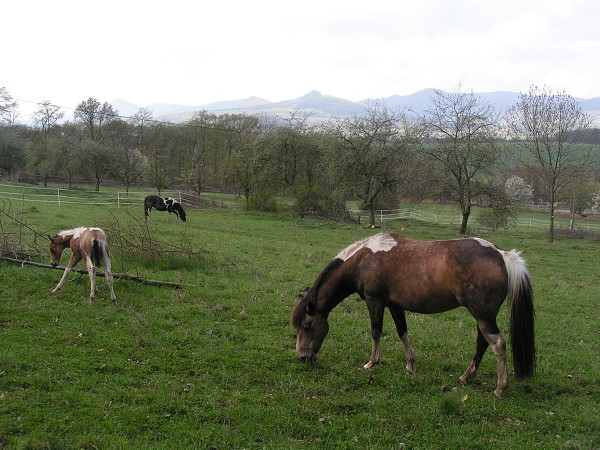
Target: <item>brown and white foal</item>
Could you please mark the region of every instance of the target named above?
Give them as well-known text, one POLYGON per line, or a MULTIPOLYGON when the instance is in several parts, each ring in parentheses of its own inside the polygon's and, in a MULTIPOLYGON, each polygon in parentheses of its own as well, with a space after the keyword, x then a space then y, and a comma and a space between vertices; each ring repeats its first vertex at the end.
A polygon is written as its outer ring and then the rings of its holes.
POLYGON ((95 268, 104 265, 105 273, 109 288, 112 302, 116 304, 116 297, 113 288, 113 279, 107 245, 107 239, 104 231, 100 228, 92 227, 94 228, 79 227, 74 229, 61 231, 56 236, 52 237, 48 236, 50 240, 51 264, 55 268, 60 262, 64 249, 70 248, 72 253, 61 279, 57 285, 51 292, 56 293, 62 288, 69 273, 77 264, 80 260, 84 259, 90 280, 91 287, 90 298, 90 303, 94 302, 98 290, 96 285, 95 268))

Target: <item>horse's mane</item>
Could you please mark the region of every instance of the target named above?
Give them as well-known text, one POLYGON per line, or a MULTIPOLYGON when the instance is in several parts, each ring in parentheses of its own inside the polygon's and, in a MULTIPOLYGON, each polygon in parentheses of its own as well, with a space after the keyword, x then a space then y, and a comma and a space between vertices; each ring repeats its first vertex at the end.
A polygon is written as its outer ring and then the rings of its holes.
POLYGON ((326 266, 317 278, 312 286, 304 297, 300 299, 292 314, 291 321, 291 326, 296 329, 299 329, 307 312, 307 307, 310 303, 315 304, 316 302, 318 292, 323 283, 328 279, 332 272, 336 270, 344 261, 338 258, 335 258, 326 266))

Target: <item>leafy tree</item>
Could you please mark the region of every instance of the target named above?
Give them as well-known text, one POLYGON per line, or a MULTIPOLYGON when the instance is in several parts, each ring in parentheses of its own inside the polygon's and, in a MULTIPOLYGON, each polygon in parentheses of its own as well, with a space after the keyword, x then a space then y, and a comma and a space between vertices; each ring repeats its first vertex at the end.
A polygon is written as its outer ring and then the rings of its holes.
POLYGON ((217 119, 216 115, 204 111, 195 113, 192 119, 184 125, 182 132, 182 139, 187 149, 189 160, 188 170, 186 170, 184 178, 192 187, 194 191, 198 194, 205 190, 206 186, 217 176, 213 167, 211 167, 211 163, 217 150, 218 142, 218 135, 216 125, 217 119))
POLYGON ((47 187, 48 179, 51 175, 57 171, 59 163, 54 152, 55 148, 54 143, 51 138, 45 138, 42 134, 38 133, 34 138, 30 140, 29 147, 29 153, 28 164, 30 169, 42 177, 44 187, 47 187))
POLYGON ((80 143, 81 153, 81 161, 88 173, 94 181, 95 185, 95 191, 99 191, 102 182, 106 176, 114 172, 117 161, 117 153, 116 148, 109 144, 105 144, 90 140, 85 140, 80 143))
POLYGON ((460 85, 455 92, 447 93, 436 89, 432 101, 432 107, 424 112, 422 119, 425 135, 422 152, 447 173, 446 181, 454 194, 461 211, 462 219, 459 232, 466 234, 473 199, 480 194, 483 175, 491 175, 498 161, 499 148, 497 139, 499 135, 499 116, 494 105, 484 102, 472 93, 461 92, 460 85))
POLYGON ((73 186, 73 178, 76 174, 84 172, 81 156, 81 146, 79 145, 82 140, 82 133, 81 126, 76 123, 66 123, 60 127, 60 133, 55 133, 56 146, 57 150, 55 154, 59 162, 58 167, 58 172, 66 176, 68 181, 68 186, 70 190, 73 186))
POLYGON ((0 126, 0 170, 5 171, 9 174, 12 174, 25 167, 26 161, 26 149, 28 144, 28 140, 22 128, 13 126, 0 126))
POLYGON ((246 201, 246 208, 249 209, 252 205, 260 207, 260 202, 251 202, 251 196, 271 201, 270 193, 275 187, 274 180, 277 180, 276 168, 271 162, 272 153, 270 151, 269 134, 274 128, 274 123, 271 117, 263 116, 237 121, 237 129, 229 137, 231 145, 229 148, 231 152, 226 161, 226 176, 237 189, 242 191, 246 201))
POLYGON ((529 170, 545 182, 550 210, 550 241, 554 241, 554 227, 555 211, 559 197, 572 180, 586 165, 590 159, 594 146, 579 143, 578 135, 582 134, 591 124, 591 119, 582 110, 577 100, 563 92, 557 93, 546 87, 541 88, 532 85, 527 93, 521 93, 518 102, 507 113, 507 122, 508 132, 521 152, 518 157, 519 161, 529 170))

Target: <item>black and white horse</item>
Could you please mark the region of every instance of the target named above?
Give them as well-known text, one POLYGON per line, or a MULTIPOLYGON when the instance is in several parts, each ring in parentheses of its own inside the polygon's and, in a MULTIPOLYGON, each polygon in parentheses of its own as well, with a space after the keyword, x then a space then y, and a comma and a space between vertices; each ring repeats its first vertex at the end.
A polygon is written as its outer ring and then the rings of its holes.
POLYGON ((150 195, 145 198, 144 203, 144 208, 145 218, 147 219, 152 208, 154 208, 159 211, 169 211, 169 218, 171 213, 173 213, 184 222, 186 221, 186 214, 181 204, 178 200, 169 197, 165 198, 161 197, 157 195, 150 195))

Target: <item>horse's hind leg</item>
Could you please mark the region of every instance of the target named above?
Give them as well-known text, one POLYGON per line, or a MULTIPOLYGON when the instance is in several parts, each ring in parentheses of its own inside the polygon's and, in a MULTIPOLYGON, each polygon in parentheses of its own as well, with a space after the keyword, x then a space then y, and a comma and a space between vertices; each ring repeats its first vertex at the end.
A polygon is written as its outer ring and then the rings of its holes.
POLYGON ((407 362, 405 369, 408 373, 414 373, 415 355, 412 347, 408 338, 407 327, 405 316, 405 311, 401 308, 396 307, 392 306, 388 306, 396 327, 398 334, 404 345, 407 362))
POLYGON ((504 339, 497 326, 496 321, 490 321, 478 320, 478 332, 477 349, 473 360, 465 373, 460 378, 461 382, 467 383, 469 379, 473 377, 481 359, 487 348, 488 343, 491 347, 493 352, 496 356, 498 377, 496 390, 494 392, 495 397, 500 397, 502 393, 508 385, 507 367, 506 360, 506 344, 504 339))
POLYGON ((96 281, 95 269, 92 262, 90 256, 85 256, 85 262, 89 277, 90 281, 90 305, 95 301, 96 295, 98 291, 96 281))
POLYGON ((105 269, 105 277, 106 277, 109 288, 112 303, 115 304, 117 303, 116 295, 115 295, 113 287, 113 276, 111 270, 111 266, 109 257, 105 254, 103 258, 103 262, 105 269))
POLYGON ((480 331, 479 327, 477 327, 477 339, 476 350, 472 360, 470 364, 463 375, 459 377, 460 382, 465 385, 469 383, 469 382, 475 375, 483 356, 485 353, 489 344, 480 331))
POLYGON ((370 361, 363 366, 366 370, 381 362, 380 347, 380 340, 382 332, 384 311, 385 307, 383 302, 379 301, 378 299, 366 298, 366 303, 369 311, 371 322, 372 346, 370 361))

